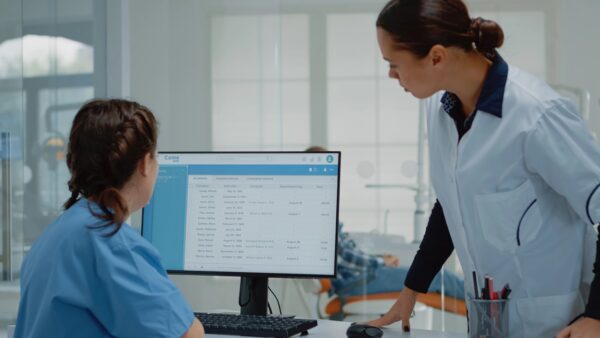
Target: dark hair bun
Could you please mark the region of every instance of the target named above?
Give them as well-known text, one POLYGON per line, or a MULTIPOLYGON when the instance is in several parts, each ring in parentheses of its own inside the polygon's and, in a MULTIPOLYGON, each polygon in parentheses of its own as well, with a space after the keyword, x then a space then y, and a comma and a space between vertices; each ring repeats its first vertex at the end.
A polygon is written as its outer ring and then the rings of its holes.
POLYGON ((440 44, 446 47, 457 47, 467 52, 478 52, 491 59, 496 55, 495 49, 503 44, 504 36, 503 31, 496 22, 480 18, 472 19, 463 0, 389 0, 378 16, 376 26, 387 32, 393 40, 394 48, 412 52, 419 58, 425 57, 434 45, 440 44))
POLYGON ((472 20, 470 30, 475 48, 480 52, 487 55, 495 53, 495 49, 501 47, 504 41, 504 34, 502 28, 494 21, 490 20, 486 20, 480 17, 479 17, 472 20))

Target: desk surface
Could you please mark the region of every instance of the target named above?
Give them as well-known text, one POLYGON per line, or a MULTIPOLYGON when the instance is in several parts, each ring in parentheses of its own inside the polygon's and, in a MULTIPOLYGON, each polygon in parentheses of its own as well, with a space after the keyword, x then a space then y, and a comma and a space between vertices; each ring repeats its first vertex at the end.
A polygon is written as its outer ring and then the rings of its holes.
MULTIPOLYGON (((310 330, 308 335, 303 338, 342 338, 346 337, 346 330, 350 324, 349 322, 344 322, 325 320, 319 320, 318 326, 310 330)), ((466 334, 419 330, 413 330, 409 333, 403 333, 401 326, 397 327, 384 328, 384 338, 401 337, 430 338, 465 338, 466 334)), ((229 338, 238 337, 240 336, 221 335, 207 334, 206 338, 229 338)))

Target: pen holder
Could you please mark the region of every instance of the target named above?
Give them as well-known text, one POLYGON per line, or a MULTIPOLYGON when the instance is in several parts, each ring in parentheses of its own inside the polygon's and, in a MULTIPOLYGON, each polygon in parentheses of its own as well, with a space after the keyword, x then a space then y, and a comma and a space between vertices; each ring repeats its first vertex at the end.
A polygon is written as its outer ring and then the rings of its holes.
POLYGON ((7 330, 7 338, 13 338, 15 329, 15 325, 8 325, 7 330))
POLYGON ((488 337, 499 338, 509 338, 509 316, 508 299, 490 300, 469 298, 469 312, 468 316, 469 326, 469 337, 474 338, 488 337))

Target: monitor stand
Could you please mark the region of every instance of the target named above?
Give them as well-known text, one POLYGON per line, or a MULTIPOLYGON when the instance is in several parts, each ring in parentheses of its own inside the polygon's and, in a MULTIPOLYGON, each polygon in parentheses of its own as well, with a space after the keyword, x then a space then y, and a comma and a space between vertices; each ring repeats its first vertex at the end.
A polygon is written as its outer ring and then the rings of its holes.
POLYGON ((243 315, 256 315, 267 316, 268 283, 268 277, 250 277, 242 276, 240 282, 239 303, 241 307, 240 313, 243 315))

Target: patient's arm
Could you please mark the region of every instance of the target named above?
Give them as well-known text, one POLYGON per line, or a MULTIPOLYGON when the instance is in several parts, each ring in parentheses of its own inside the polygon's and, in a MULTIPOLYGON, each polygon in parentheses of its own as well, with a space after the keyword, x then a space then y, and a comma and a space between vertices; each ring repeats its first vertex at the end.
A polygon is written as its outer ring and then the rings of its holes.
POLYGON ((204 338, 205 336, 203 327, 199 320, 195 318, 192 324, 188 330, 181 338, 204 338))
POLYGON ((384 265, 384 261, 383 257, 378 257, 375 255, 366 254, 361 250, 357 248, 353 240, 350 239, 346 236, 338 236, 338 254, 341 259, 346 262, 360 267, 375 268, 379 267, 384 265))

